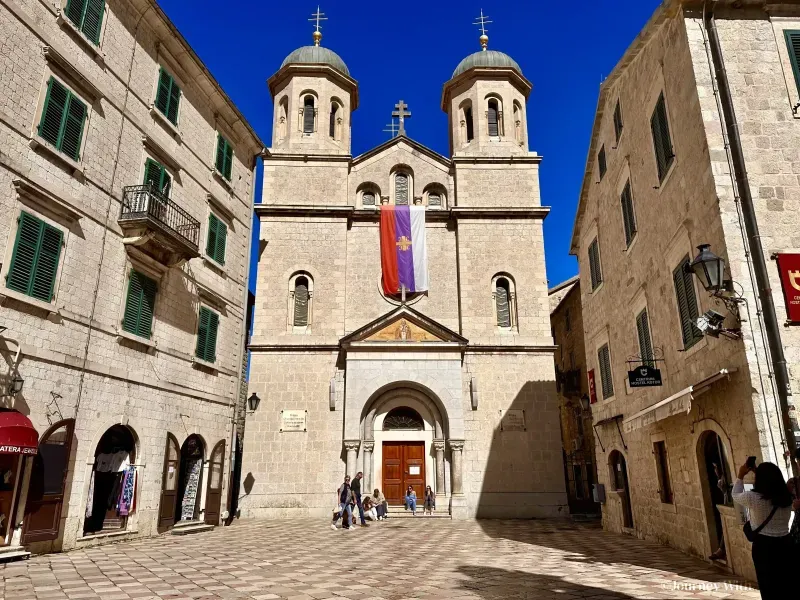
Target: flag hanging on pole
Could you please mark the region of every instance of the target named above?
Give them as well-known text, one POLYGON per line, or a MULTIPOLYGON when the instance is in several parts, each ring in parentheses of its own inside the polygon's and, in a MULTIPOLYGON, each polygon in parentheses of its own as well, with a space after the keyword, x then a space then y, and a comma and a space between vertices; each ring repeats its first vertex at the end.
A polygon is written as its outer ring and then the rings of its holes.
POLYGON ((382 267, 384 294, 395 295, 400 293, 403 286, 408 293, 428 291, 427 253, 425 219, 425 206, 400 206, 382 205, 380 216, 381 263, 382 267))

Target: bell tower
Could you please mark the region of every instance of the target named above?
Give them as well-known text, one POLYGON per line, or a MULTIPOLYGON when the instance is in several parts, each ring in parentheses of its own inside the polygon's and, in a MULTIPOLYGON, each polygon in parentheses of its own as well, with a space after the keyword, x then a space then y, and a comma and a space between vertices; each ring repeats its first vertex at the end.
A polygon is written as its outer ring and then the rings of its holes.
POLYGON ((273 153, 351 155, 351 113, 358 107, 358 86, 341 57, 330 49, 321 46, 322 35, 320 22, 328 19, 319 10, 308 20, 314 22, 313 45, 300 47, 287 56, 280 69, 267 81, 274 105, 272 146, 269 150, 273 153))

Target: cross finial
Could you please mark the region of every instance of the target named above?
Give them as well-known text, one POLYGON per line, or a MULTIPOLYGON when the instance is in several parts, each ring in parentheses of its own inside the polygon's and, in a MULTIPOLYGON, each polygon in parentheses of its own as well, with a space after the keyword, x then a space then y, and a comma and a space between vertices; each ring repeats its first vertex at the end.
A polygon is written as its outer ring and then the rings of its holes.
POLYGON ((389 132, 390 133, 392 138, 396 136, 398 131, 399 126, 398 125, 395 121, 396 120, 392 119, 391 123, 386 125, 386 129, 382 130, 385 132, 389 132))
POLYGON ((392 113, 392 117, 397 117, 399 121, 399 135, 406 135, 404 121, 406 117, 409 118, 412 116, 410 111, 407 111, 408 106, 402 99, 395 105, 395 109, 392 113))
POLYGON ((490 20, 488 16, 484 16, 482 9, 481 9, 480 17, 472 24, 478 25, 481 31, 481 35, 479 39, 482 47, 482 51, 486 51, 488 44, 488 39, 487 30, 485 25, 494 22, 490 20))
POLYGON ((321 28, 320 21, 328 20, 328 18, 324 16, 324 13, 320 11, 320 7, 319 4, 316 13, 312 13, 312 18, 307 20, 315 23, 315 30, 313 36, 315 46, 319 46, 322 38, 321 28))

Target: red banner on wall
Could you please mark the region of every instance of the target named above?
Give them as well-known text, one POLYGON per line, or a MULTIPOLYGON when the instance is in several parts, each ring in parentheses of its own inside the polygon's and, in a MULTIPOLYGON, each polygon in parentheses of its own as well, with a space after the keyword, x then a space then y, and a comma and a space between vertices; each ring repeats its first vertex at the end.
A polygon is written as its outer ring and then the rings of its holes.
POLYGON ((594 369, 588 371, 588 384, 589 388, 590 404, 593 404, 597 402, 596 386, 595 381, 595 373, 594 369))
POLYGON ((776 254, 777 261, 786 307, 788 321, 795 323, 800 323, 800 254, 776 254))

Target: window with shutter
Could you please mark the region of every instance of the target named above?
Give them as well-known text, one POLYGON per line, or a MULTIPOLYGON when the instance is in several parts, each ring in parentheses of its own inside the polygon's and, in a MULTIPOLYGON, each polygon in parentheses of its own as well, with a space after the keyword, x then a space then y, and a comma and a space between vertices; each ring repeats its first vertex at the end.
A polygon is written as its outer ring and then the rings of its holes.
POLYGON ((181 91, 174 79, 167 71, 161 68, 159 74, 159 80, 155 104, 155 106, 160 112, 166 116, 169 121, 176 125, 178 124, 178 115, 181 91))
POLYGON ((607 343, 598 350, 598 361, 601 377, 601 386, 604 400, 614 396, 614 391, 611 367, 610 362, 610 353, 608 345, 607 343))
POLYGON ((504 328, 511 328, 511 310, 510 306, 511 302, 510 285, 507 279, 501 277, 496 280, 495 295, 497 318, 497 326, 504 328))
POLYGON ((144 184, 151 184, 156 191, 161 192, 164 196, 168 196, 171 188, 171 178, 165 167, 153 159, 147 158, 145 165, 145 169, 144 184))
POLYGON ((8 288, 47 303, 52 302, 55 280, 57 274, 63 238, 63 234, 61 230, 26 212, 22 212, 18 220, 18 228, 10 265, 6 278, 6 284, 8 288))
POLYGON ((651 118, 651 128, 657 165, 659 182, 662 182, 674 160, 674 156, 669 127, 664 95, 661 93, 651 118))
POLYGON ((474 127, 472 115, 472 111, 471 107, 464 108, 464 118, 465 118, 467 142, 473 141, 474 137, 474 127))
POLYGON ((99 42, 105 8, 105 0, 69 0, 64 10, 65 15, 75 26, 80 31, 91 41, 98 46, 99 42))
POLYGON ((687 255, 673 273, 673 277, 679 314, 684 349, 688 349, 702 339, 703 335, 696 325, 698 314, 698 305, 691 273, 684 268, 690 263, 687 255))
POLYGON ((487 117, 489 134, 490 137, 495 137, 499 136, 498 117, 498 104, 496 100, 490 100, 488 103, 487 117))
POLYGON ((335 103, 331 103, 330 115, 329 124, 329 138, 335 138, 336 128, 336 117, 338 109, 338 105, 335 103))
POLYGON ((615 136, 616 142, 619 142, 623 128, 623 124, 620 104, 618 99, 616 104, 613 118, 614 122, 615 136))
POLYGON ((206 255, 220 265, 225 265, 225 256, 227 232, 227 225, 212 213, 209 216, 206 255))
POLYGON ((83 102, 55 78, 51 77, 48 84, 42 115, 38 128, 39 135, 57 149, 76 161, 80 161, 80 150, 84 125, 88 111, 87 105, 83 102))
POLYGON ((130 274, 126 301, 122 324, 123 330, 140 337, 150 339, 152 334, 152 327, 157 289, 156 281, 137 271, 132 269, 130 274))
POLYGON ((310 134, 314 132, 315 128, 315 107, 314 96, 308 95, 304 97, 303 118, 303 133, 310 134))
POLYGON ((227 180, 230 181, 232 174, 232 168, 233 150, 229 141, 220 134, 218 134, 217 149, 215 165, 216 170, 227 180))
POLYGON ((210 363, 216 362, 216 346, 219 323, 219 315, 215 312, 203 306, 199 308, 198 321, 198 326, 196 352, 197 358, 210 363))
POLYGON ((637 232, 636 222, 634 213, 631 188, 630 181, 628 181, 625 186, 621 195, 621 205, 625 237, 626 241, 626 246, 630 246, 637 232))
POLYGON ((397 173, 395 176, 395 205, 409 205, 409 185, 408 176, 403 173, 397 173))
POLYGON ((602 275, 599 250, 598 240, 595 238, 590 245, 588 250, 591 282, 592 288, 593 291, 597 289, 602 282, 602 275))
POLYGON ((304 327, 308 325, 308 312, 309 290, 309 283, 307 278, 303 277, 298 277, 295 282, 294 299, 294 317, 293 324, 297 327, 304 327))
POLYGON ((607 170, 606 155, 604 145, 602 145, 598 153, 598 157, 599 179, 602 180, 607 170))
POLYGON ((796 85, 800 95, 800 31, 796 30, 785 30, 784 32, 787 48, 791 63, 796 85))
POLYGON ((637 316, 636 320, 637 332, 642 363, 651 367, 655 367, 654 356, 650 331, 649 326, 649 320, 646 308, 637 316))

